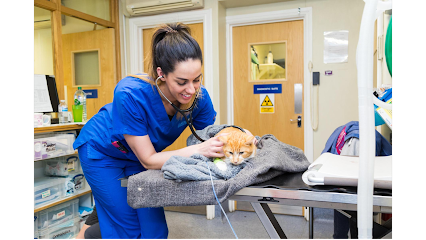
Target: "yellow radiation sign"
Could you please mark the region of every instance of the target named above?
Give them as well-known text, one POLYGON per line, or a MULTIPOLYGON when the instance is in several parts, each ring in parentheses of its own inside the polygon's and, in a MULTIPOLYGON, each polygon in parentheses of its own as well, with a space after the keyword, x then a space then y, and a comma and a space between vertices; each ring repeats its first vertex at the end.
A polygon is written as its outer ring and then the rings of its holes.
POLYGON ((259 94, 260 96, 260 113, 274 113, 274 94, 259 94))
POLYGON ((268 95, 267 94, 263 101, 261 105, 262 107, 269 106, 273 106, 273 104, 270 99, 268 95))

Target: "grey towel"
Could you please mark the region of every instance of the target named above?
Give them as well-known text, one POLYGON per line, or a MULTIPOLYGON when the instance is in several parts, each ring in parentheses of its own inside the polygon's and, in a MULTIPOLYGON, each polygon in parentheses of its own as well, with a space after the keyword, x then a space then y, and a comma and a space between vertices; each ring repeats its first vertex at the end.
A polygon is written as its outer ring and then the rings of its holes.
MULTIPOLYGON (((247 162, 244 168, 234 177, 228 180, 213 180, 216 193, 220 202, 224 201, 241 189, 248 186, 266 181, 271 179, 286 172, 302 172, 306 170, 310 164, 302 150, 296 147, 281 142, 272 135, 267 134, 263 136, 259 141, 257 155, 247 162)), ((202 181, 186 181, 178 182, 164 178, 161 170, 148 170, 129 177, 127 193, 128 199, 128 204, 133 208, 159 207, 170 206, 182 206, 213 205, 217 204, 213 192, 210 180, 202 181)), ((220 126, 210 126, 197 132, 201 136, 216 127, 223 128, 224 124, 220 126)), ((188 140, 190 142, 191 135, 188 140)))
POLYGON ((236 166, 232 164, 227 164, 227 170, 225 171, 220 170, 212 161, 213 160, 202 155, 196 154, 190 157, 172 156, 163 166, 161 170, 163 173, 165 179, 174 180, 177 182, 186 181, 197 181, 210 180, 210 171, 213 180, 222 179, 228 180, 238 174, 241 169, 245 166, 245 163, 236 166))

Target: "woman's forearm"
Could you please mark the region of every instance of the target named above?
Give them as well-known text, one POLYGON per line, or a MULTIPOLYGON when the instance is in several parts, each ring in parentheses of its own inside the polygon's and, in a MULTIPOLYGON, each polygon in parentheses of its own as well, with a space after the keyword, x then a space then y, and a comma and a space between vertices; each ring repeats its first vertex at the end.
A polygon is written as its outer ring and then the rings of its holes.
POLYGON ((169 157, 176 156, 189 157, 194 154, 197 153, 198 146, 197 145, 193 145, 184 148, 172 151, 167 151, 155 153, 146 159, 140 158, 137 153, 136 155, 143 166, 147 169, 161 169, 165 162, 171 158, 169 157))
POLYGON ((170 157, 175 156, 189 157, 192 155, 197 153, 209 158, 220 157, 224 157, 223 150, 223 143, 217 138, 220 136, 213 137, 209 139, 204 142, 173 151, 157 152, 151 142, 148 135, 142 136, 134 136, 125 134, 124 137, 132 150, 133 151, 144 168, 149 169, 161 169, 164 164, 170 157))

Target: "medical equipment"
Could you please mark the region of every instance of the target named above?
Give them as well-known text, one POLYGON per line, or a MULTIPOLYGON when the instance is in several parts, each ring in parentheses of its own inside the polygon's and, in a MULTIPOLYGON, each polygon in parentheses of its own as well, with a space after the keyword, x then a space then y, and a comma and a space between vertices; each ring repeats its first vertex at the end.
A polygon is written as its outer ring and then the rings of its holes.
MULTIPOLYGON (((196 138, 202 142, 204 142, 205 141, 196 134, 194 128, 193 129, 192 117, 192 113, 198 99, 199 93, 201 91, 197 91, 195 98, 191 106, 187 109, 183 110, 179 108, 170 101, 163 93, 159 87, 157 83, 159 79, 163 77, 164 76, 160 76, 156 79, 155 84, 158 90, 165 99, 171 104, 174 109, 180 113, 181 113, 188 125, 192 133, 196 138), (188 113, 189 111, 189 121, 185 113, 188 113)), ((202 78, 202 74, 201 73, 201 78, 202 78)), ((200 80, 202 83, 202 79, 200 80)))
MULTIPOLYGON (((160 76, 156 79, 155 84, 158 90, 165 99, 171 104, 173 108, 181 114, 185 119, 192 133, 199 141, 203 142, 206 140, 204 140, 196 134, 196 133, 193 127, 192 118, 192 113, 198 99, 199 93, 201 91, 197 91, 195 98, 191 106, 187 109, 183 110, 179 108, 170 101, 163 93, 159 87, 157 82, 158 82, 159 79, 163 77, 164 76, 160 76), (189 112, 189 121, 186 115, 183 113, 186 113, 189 112)), ((230 125, 230 127, 234 127, 239 129, 244 132, 246 132, 241 127, 230 125)), ((203 75, 201 73, 201 79, 203 75)), ((202 82, 202 78, 200 81, 202 82)))
POLYGON ((388 27, 387 34, 386 34, 385 53, 386 61, 389 73, 392 77, 392 16, 391 18, 388 27))
POLYGON ((206 164, 208 168, 211 180, 212 188, 215 198, 218 203, 218 204, 220 207, 229 224, 236 238, 237 240, 238 238, 228 218, 217 197, 216 192, 214 188, 213 178, 212 177, 210 168, 207 163, 206 164))
POLYGON ((67 181, 65 183, 65 196, 69 196, 74 194, 80 190, 84 189, 85 187, 85 180, 84 182, 85 177, 84 174, 71 174, 67 177, 67 181))
MULTIPOLYGON (((359 157, 349 156, 342 156, 326 152, 322 154, 316 161, 312 163, 302 176, 303 181, 308 185, 312 186, 317 185, 353 186, 358 186, 359 161, 359 157)), ((378 156, 374 158, 374 188, 392 189, 392 156, 378 156)))

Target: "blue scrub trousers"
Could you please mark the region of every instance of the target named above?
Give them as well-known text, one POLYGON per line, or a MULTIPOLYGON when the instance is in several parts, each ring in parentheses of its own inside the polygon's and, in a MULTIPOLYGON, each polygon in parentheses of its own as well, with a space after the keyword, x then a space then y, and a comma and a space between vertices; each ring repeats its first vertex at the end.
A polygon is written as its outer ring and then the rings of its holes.
POLYGON ((168 230, 163 208, 147 208, 133 209, 127 203, 127 188, 121 186, 119 179, 145 170, 139 162, 129 160, 117 159, 105 155, 102 159, 92 159, 88 158, 88 149, 90 142, 88 142, 78 148, 78 152, 82 168, 86 178, 92 190, 94 197, 98 215, 102 238, 115 239, 136 239, 140 238, 149 239, 167 238, 168 234, 168 230))

